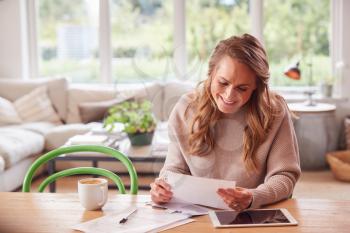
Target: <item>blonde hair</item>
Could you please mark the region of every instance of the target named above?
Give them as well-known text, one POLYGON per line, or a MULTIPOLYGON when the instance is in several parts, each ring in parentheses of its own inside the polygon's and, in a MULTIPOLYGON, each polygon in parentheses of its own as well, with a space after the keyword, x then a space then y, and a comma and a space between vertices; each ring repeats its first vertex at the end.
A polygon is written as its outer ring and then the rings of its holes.
POLYGON ((257 87, 253 92, 248 102, 246 103, 247 107, 246 117, 247 125, 244 130, 243 143, 243 157, 244 163, 248 171, 256 171, 257 167, 257 159, 255 155, 258 148, 264 141, 268 133, 278 109, 276 105, 277 101, 282 98, 275 94, 271 94, 268 87, 269 73, 269 67, 265 50, 256 38, 248 34, 245 34, 240 37, 234 36, 219 42, 212 54, 209 61, 208 78, 199 84, 193 100, 188 107, 185 114, 190 107, 194 107, 196 111, 191 123, 190 134, 189 138, 190 154, 198 156, 204 156, 210 152, 215 146, 214 133, 214 128, 217 122, 220 118, 221 114, 211 94, 210 89, 214 74, 217 65, 224 56, 228 56, 239 61, 249 66, 256 75, 256 83, 257 87))

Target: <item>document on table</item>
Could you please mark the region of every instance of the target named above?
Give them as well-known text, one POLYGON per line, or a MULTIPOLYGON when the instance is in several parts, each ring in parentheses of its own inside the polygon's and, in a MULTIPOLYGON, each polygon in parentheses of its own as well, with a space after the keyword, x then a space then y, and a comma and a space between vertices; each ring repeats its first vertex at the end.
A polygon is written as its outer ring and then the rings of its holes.
POLYGON ((166 181, 172 187, 173 197, 169 203, 186 203, 197 204, 216 208, 221 209, 230 209, 217 193, 218 188, 235 188, 235 181, 231 181, 198 177, 171 172, 170 171, 166 173, 164 178, 166 181))
POLYGON ((158 204, 151 202, 150 204, 154 207, 156 207, 166 209, 167 212, 170 213, 180 213, 185 214, 191 216, 195 216, 206 215, 212 209, 206 207, 184 202, 182 203, 171 202, 164 204, 158 204))
POLYGON ((125 213, 112 214, 108 215, 98 218, 73 226, 72 229, 81 231, 89 233, 90 232, 112 233, 116 232, 121 233, 158 232, 165 229, 188 223, 195 220, 189 219, 188 215, 177 213, 168 213, 163 210, 155 209, 148 207, 139 207, 136 212, 131 215, 127 214, 131 211, 129 210, 125 211, 125 213), (120 220, 127 217, 125 216, 128 215, 127 219, 124 223, 120 223, 120 220))
POLYGON ((102 145, 104 145, 102 144, 108 140, 108 136, 104 135, 76 135, 69 139, 69 144, 72 145, 90 144, 102 145))

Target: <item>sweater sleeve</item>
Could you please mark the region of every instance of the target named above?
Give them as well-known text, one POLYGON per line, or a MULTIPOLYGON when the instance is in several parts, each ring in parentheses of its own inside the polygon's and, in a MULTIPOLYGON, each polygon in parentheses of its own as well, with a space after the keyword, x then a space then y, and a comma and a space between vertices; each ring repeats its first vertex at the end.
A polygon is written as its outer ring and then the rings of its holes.
POLYGON ((266 161, 266 175, 263 183, 254 189, 251 189, 253 196, 253 200, 250 208, 259 208, 260 206, 276 202, 287 198, 291 196, 296 182, 299 177, 301 172, 300 165, 297 141, 293 125, 290 114, 286 107, 283 118, 272 143, 271 148, 266 161))
POLYGON ((168 123, 168 134, 170 142, 169 141, 167 156, 163 167, 160 172, 160 177, 164 177, 167 171, 170 171, 178 173, 186 174, 191 175, 190 170, 184 157, 183 151, 181 149, 180 143, 183 143, 183 138, 188 136, 187 131, 188 129, 186 124, 186 120, 184 114, 188 103, 187 99, 184 95, 175 106, 170 115, 168 123))

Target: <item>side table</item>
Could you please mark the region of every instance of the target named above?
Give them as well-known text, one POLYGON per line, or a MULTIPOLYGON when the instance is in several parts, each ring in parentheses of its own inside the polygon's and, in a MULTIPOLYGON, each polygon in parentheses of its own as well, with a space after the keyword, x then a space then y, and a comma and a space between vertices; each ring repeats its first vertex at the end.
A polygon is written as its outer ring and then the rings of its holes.
POLYGON ((331 104, 318 103, 314 106, 308 106, 302 103, 292 103, 287 105, 293 113, 294 113, 300 118, 294 121, 294 126, 298 142, 300 158, 301 168, 305 170, 311 170, 324 169, 327 167, 326 158, 326 153, 335 150, 337 146, 337 136, 335 114, 336 106, 331 104))

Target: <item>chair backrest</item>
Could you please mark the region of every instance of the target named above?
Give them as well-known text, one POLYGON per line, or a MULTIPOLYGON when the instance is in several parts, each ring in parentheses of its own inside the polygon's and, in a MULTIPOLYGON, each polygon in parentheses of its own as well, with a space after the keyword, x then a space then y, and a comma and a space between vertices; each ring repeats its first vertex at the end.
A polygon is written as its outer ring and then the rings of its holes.
MULTIPOLYGON (((120 152, 112 148, 103 146, 95 145, 75 145, 73 146, 62 147, 51 151, 41 156, 37 159, 33 163, 28 170, 23 181, 22 192, 30 192, 30 189, 33 177, 38 168, 50 160, 55 158, 63 154, 66 154, 80 152, 96 152, 105 154, 113 157, 120 161, 127 169, 130 176, 130 194, 137 194, 138 190, 138 179, 136 170, 132 163, 127 156, 120 152)), ((45 179, 40 185, 38 189, 39 193, 43 191, 47 185, 59 178, 72 175, 81 174, 87 174, 104 176, 111 179, 117 186, 120 193, 125 194, 125 188, 119 176, 112 172, 105 169, 100 168, 88 167, 78 167, 64 170, 53 174, 45 179)))

